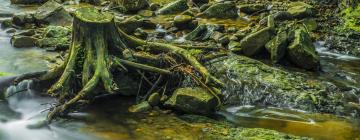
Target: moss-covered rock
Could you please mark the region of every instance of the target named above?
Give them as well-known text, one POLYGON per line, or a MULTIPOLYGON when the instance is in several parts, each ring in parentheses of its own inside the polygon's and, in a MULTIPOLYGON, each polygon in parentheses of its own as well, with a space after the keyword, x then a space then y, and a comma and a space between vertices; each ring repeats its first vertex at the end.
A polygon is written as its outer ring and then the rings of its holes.
POLYGON ((189 22, 190 24, 193 19, 194 18, 188 15, 177 15, 179 16, 175 16, 174 20, 174 24, 177 28, 182 29, 188 28, 189 26, 189 22))
POLYGON ((48 1, 40 7, 37 10, 34 15, 34 17, 37 23, 40 24, 45 24, 61 26, 68 26, 72 24, 72 18, 68 12, 64 9, 62 5, 53 0, 50 0, 48 1))
POLYGON ((70 44, 71 30, 68 28, 60 26, 49 26, 47 27, 46 27, 42 35, 41 34, 41 39, 39 39, 36 43, 38 47, 43 48, 52 48, 56 50, 66 50, 69 46, 70 44))
POLYGON ((269 66, 259 61, 242 56, 235 55, 220 58, 210 61, 207 65, 208 69, 213 71, 213 75, 223 80, 226 86, 225 90, 223 92, 225 95, 224 103, 231 105, 261 105, 280 107, 288 107, 311 111, 317 111, 334 112, 337 106, 343 104, 342 98, 335 97, 335 95, 341 96, 341 94, 337 93, 337 89, 332 89, 328 90, 329 85, 299 73, 290 73, 280 69, 269 66))
POLYGON ((315 15, 316 13, 314 7, 310 5, 303 2, 293 2, 289 4, 289 9, 286 11, 289 12, 293 17, 297 18, 300 18, 311 17, 315 15))
POLYGON ((11 38, 11 43, 13 47, 19 48, 30 47, 34 47, 37 41, 37 39, 33 37, 28 36, 16 35, 11 38))
POLYGON ((287 51, 288 43, 288 36, 287 32, 283 31, 279 33, 271 40, 265 45, 266 49, 267 49, 271 56, 271 61, 272 59, 273 63, 278 63, 285 55, 286 49, 287 51))
POLYGON ((10 19, 6 20, 5 20, 1 22, 1 29, 6 29, 12 27, 12 20, 10 19))
POLYGON ((287 56, 288 56, 291 62, 300 67, 305 69, 310 70, 319 68, 320 63, 320 59, 311 40, 310 36, 308 32, 301 28, 300 29, 296 29, 294 32, 294 39, 288 48, 287 52, 288 52, 287 56))
POLYGON ((198 15, 199 17, 210 18, 234 18, 238 17, 238 10, 235 3, 233 2, 231 2, 227 1, 229 2, 218 3, 214 4, 207 9, 203 12, 198 15))
POLYGON ((189 8, 187 4, 187 0, 178 0, 176 1, 175 1, 166 5, 158 10, 156 13, 160 15, 173 14, 179 13, 184 11, 188 9, 189 8))
POLYGON ((270 41, 273 35, 273 31, 271 27, 267 27, 265 28, 260 30, 247 36, 240 41, 240 47, 242 50, 243 54, 247 56, 251 56, 255 55, 260 52, 265 48, 266 43, 270 41))
POLYGON ((217 99, 206 90, 202 88, 198 87, 194 87, 196 88, 180 88, 175 91, 168 101, 166 101, 164 105, 187 113, 200 114, 208 114, 213 113, 214 110, 215 112, 215 108, 217 105, 217 99))

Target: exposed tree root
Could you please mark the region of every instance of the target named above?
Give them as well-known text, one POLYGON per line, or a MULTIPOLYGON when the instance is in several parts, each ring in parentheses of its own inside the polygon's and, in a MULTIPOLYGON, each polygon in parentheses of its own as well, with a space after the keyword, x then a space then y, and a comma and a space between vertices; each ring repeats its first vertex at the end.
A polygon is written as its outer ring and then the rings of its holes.
MULTIPOLYGON (((131 52, 135 52, 137 46, 145 47, 149 50, 164 53, 169 53, 174 54, 188 63, 202 76, 197 78, 196 74, 188 73, 202 86, 206 88, 218 98, 220 105, 219 91, 215 87, 224 88, 223 83, 211 75, 205 67, 200 64, 200 62, 186 50, 182 48, 168 44, 152 42, 148 42, 128 35, 115 26, 114 17, 108 13, 104 13, 94 8, 88 7, 79 9, 74 14, 72 41, 70 51, 65 60, 64 64, 50 71, 37 75, 37 80, 44 81, 59 79, 48 90, 49 94, 59 97, 60 105, 52 109, 48 115, 47 122, 51 122, 55 118, 66 113, 76 104, 81 100, 87 100, 96 96, 100 93, 114 93, 119 87, 114 83, 112 72, 112 67, 116 67, 127 70, 127 67, 138 70, 165 75, 173 75, 172 69, 168 68, 161 68, 155 67, 150 64, 142 64, 128 60, 120 53, 126 50, 131 50, 131 52)), ((142 57, 145 59, 158 59, 156 56, 145 53, 133 53, 134 57, 142 57)), ((151 86, 151 92, 159 85, 162 78, 158 78, 153 85, 143 74, 141 75, 151 86)))

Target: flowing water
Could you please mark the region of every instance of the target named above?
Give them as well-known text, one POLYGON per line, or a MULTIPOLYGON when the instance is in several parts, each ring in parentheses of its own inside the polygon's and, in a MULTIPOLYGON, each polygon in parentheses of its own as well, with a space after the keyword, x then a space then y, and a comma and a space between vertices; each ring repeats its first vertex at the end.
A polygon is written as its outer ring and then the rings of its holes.
MULTIPOLYGON (((75 113, 71 114, 73 121, 61 121, 41 129, 31 129, 31 126, 35 126, 38 122, 44 120, 49 108, 57 102, 53 98, 40 96, 36 91, 32 90, 31 81, 25 81, 14 87, 10 87, 7 92, 7 101, 0 100, 0 140, 82 140, 103 139, 107 140, 156 139, 198 139, 202 135, 201 130, 204 126, 190 125, 180 120, 174 115, 164 113, 152 112, 149 114, 132 114, 127 112, 127 107, 133 102, 124 102, 121 100, 110 103, 106 101, 101 101, 96 105, 91 106, 83 113, 75 113)), ((311 137, 322 140, 333 139, 339 140, 356 139, 360 139, 359 123, 356 121, 330 115, 318 114, 313 114, 297 110, 273 108, 260 108, 252 106, 234 106, 217 113, 231 122, 242 127, 257 127, 266 128, 297 135, 311 137)), ((47 52, 43 50, 34 48, 13 48, 10 44, 10 34, 7 34, 5 30, 0 30, 0 72, 4 72, 14 74, 19 74, 27 72, 45 70, 49 64, 45 59, 53 57, 57 54, 47 52)), ((360 81, 360 59, 356 57, 332 53, 323 48, 321 42, 317 42, 317 50, 321 55, 322 61, 323 73, 316 76, 320 79, 327 81, 333 82, 341 86, 355 88, 360 88, 358 81, 360 81)), ((8 0, 0 0, 0 20, 8 19, 14 13, 25 11, 31 11, 35 7, 23 7, 11 6, 8 0)), ((235 21, 221 20, 202 20, 199 22, 225 24, 231 26, 237 25, 242 27, 247 24, 239 20, 235 21)), ((0 84, 10 78, 0 77, 0 84)))

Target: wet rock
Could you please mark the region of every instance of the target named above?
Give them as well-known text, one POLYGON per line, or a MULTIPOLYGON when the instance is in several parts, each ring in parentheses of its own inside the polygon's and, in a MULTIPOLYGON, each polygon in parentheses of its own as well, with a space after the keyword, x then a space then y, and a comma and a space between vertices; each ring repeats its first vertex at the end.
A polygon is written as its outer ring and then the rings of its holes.
POLYGON ((287 11, 288 12, 294 17, 296 18, 300 18, 311 17, 315 15, 315 11, 314 7, 310 5, 303 2, 293 2, 289 4, 289 8, 290 7, 287 11))
POLYGON ((154 107, 155 106, 159 105, 161 97, 159 93, 155 92, 156 93, 151 94, 148 99, 148 103, 152 106, 154 107))
POLYGON ((287 54, 291 62, 300 67, 308 70, 315 69, 319 68, 319 57, 311 40, 309 33, 305 31, 306 30, 300 28, 294 31, 295 38, 294 39, 290 45, 287 50, 288 54, 287 54))
POLYGON ((277 63, 283 58, 284 58, 287 47, 289 43, 288 42, 288 36, 287 32, 283 31, 283 32, 278 33, 278 35, 276 36, 265 45, 266 49, 267 49, 271 56, 271 61, 272 59, 273 63, 277 63))
POLYGON ((68 12, 64 9, 62 5, 58 3, 53 0, 50 0, 48 1, 40 7, 39 7, 34 15, 34 17, 37 23, 40 24, 46 24, 60 26, 70 26, 72 23, 72 18, 68 12))
POLYGON ((224 57, 215 59, 205 64, 209 70, 211 70, 216 77, 223 80, 226 86, 226 90, 222 91, 225 95, 224 104, 233 105, 251 105, 283 107, 289 107, 312 111, 319 111, 318 109, 330 111, 333 109, 327 107, 330 103, 332 107, 337 106, 338 101, 334 101, 332 94, 328 93, 327 84, 310 78, 298 73, 290 73, 267 65, 261 62, 244 56, 236 55, 231 55, 224 57), (316 99, 315 102, 312 98, 316 99))
POLYGON ((260 30, 247 36, 240 41, 240 47, 244 55, 248 56, 252 56, 255 55, 263 50, 266 44, 266 43, 270 41, 272 37, 272 29, 271 27, 267 27, 265 28, 260 30))
POLYGON ((187 4, 187 0, 179 0, 175 1, 166 5, 158 10, 157 13, 157 14, 162 15, 170 14, 174 14, 182 12, 188 9, 189 8, 187 4))
POLYGON ((33 14, 29 13, 17 13, 19 14, 15 14, 12 18, 12 23, 15 25, 20 26, 24 26, 26 24, 32 24, 36 21, 35 20, 33 16, 33 14))
POLYGON ((206 40, 213 36, 217 31, 220 32, 224 30, 223 26, 219 25, 215 25, 210 24, 206 25, 200 25, 191 32, 185 36, 185 39, 188 40, 202 40, 200 41, 206 40))
POLYGON ((37 39, 32 37, 26 36, 16 35, 18 36, 13 36, 11 39, 11 43, 13 47, 19 48, 28 47, 34 47, 37 41, 37 39))
POLYGON ((212 113, 217 105, 217 101, 215 97, 209 93, 205 89, 198 87, 194 87, 196 88, 180 88, 175 91, 168 101, 166 101, 164 105, 187 113, 202 114, 208 114, 212 113))
POLYGON ((218 3, 214 4, 208 8, 208 9, 198 15, 199 17, 210 18, 234 18, 238 17, 238 13, 237 12, 238 10, 235 3, 231 2, 225 2, 223 3, 218 3))
MULTIPOLYGON (((21 118, 21 114, 14 111, 9 107, 7 102, 3 100, 0 99, 0 123, 6 122, 12 120, 19 119, 21 118)), ((1 133, 0 136, 1 138, 1 133)))
POLYGON ((257 13, 261 11, 267 10, 267 6, 263 4, 245 4, 243 5, 239 5, 240 11, 241 12, 251 15, 252 14, 257 13))
POLYGON ((189 27, 189 25, 193 19, 194 18, 188 15, 179 15, 175 17, 174 20, 174 24, 177 28, 181 29, 185 29, 189 27))
POLYGON ((140 103, 136 105, 134 105, 129 107, 128 111, 134 113, 139 113, 148 111, 152 108, 150 104, 146 101, 140 103))
POLYGON ((46 2, 46 0, 11 0, 11 4, 37 4, 46 2))
POLYGON ((1 29, 6 29, 12 27, 12 21, 10 18, 9 20, 5 20, 1 22, 1 29))
POLYGON ((129 18, 124 21, 118 22, 116 22, 117 26, 123 30, 125 32, 129 34, 130 34, 134 33, 136 29, 140 28, 147 29, 154 29, 156 28, 156 24, 148 20, 140 19, 135 18, 137 17, 132 17, 134 18, 129 18))
POLYGON ((148 7, 149 5, 148 1, 146 0, 117 0, 117 5, 122 6, 120 7, 124 8, 125 12, 136 12, 143 9, 148 7))

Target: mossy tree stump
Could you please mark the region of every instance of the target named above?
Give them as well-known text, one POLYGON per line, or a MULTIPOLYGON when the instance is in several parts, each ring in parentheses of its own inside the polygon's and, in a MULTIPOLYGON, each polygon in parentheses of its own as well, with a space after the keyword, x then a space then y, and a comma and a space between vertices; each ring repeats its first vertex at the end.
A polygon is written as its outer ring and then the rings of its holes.
POLYGON ((125 59, 121 52, 127 49, 136 52, 136 47, 141 46, 145 47, 149 50, 158 52, 175 54, 179 56, 195 69, 202 77, 195 78, 216 97, 218 92, 215 87, 220 88, 224 86, 221 82, 210 74, 207 69, 198 62, 195 57, 190 54, 187 50, 173 45, 153 42, 148 42, 128 35, 116 26, 113 15, 99 10, 93 7, 79 8, 74 14, 72 40, 69 52, 63 64, 34 79, 41 81, 45 81, 58 80, 49 88, 48 93, 54 96, 59 97, 60 105, 52 109, 47 118, 48 122, 60 115, 66 114, 70 108, 81 100, 90 98, 95 96, 99 93, 115 93, 118 88, 113 79, 111 67, 119 67, 130 66, 136 69, 153 72, 161 74, 171 74, 171 70, 154 67, 144 64, 135 63, 125 59))

